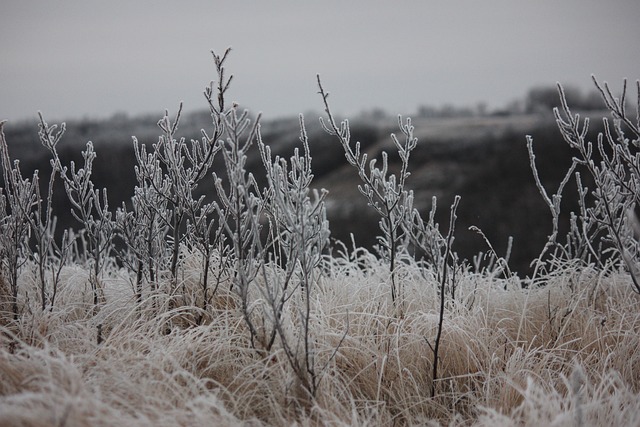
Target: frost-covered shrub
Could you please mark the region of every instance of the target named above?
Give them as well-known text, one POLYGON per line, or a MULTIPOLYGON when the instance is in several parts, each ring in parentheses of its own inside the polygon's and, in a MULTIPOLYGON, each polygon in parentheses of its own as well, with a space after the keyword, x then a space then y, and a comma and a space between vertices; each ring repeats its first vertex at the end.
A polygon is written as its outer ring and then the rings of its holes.
POLYGON ((578 259, 587 264, 594 263, 603 268, 606 262, 623 266, 632 278, 634 290, 640 294, 640 273, 637 268, 640 263, 640 228, 637 215, 640 198, 640 80, 637 84, 637 100, 635 117, 629 116, 626 107, 627 84, 625 80, 620 98, 614 95, 606 82, 602 85, 593 77, 594 82, 613 118, 603 118, 604 132, 599 133, 596 142, 587 140, 590 118, 581 119, 579 114, 572 114, 562 86, 558 84, 561 106, 553 109, 559 129, 566 142, 574 151, 573 163, 555 194, 550 197, 542 185, 536 168, 532 137, 527 137, 531 163, 537 185, 552 214, 553 220, 552 233, 540 259, 551 249, 554 256, 566 261, 578 259), (580 211, 571 215, 570 230, 564 242, 559 242, 558 225, 562 193, 573 174, 578 187, 580 211), (596 186, 590 190, 582 184, 581 171, 588 173, 596 186))
POLYGON ((4 187, 0 193, 0 257, 2 263, 0 273, 0 279, 4 291, 9 291, 8 295, 2 295, 3 303, 10 305, 14 321, 18 320, 18 296, 19 290, 18 279, 22 267, 29 257, 28 248, 28 237, 30 233, 30 222, 32 215, 32 207, 36 202, 36 188, 38 184, 38 175, 34 174, 33 179, 23 178, 17 159, 12 165, 9 155, 7 143, 2 128, 5 122, 3 120, 0 124, 0 160, 3 171, 4 187))

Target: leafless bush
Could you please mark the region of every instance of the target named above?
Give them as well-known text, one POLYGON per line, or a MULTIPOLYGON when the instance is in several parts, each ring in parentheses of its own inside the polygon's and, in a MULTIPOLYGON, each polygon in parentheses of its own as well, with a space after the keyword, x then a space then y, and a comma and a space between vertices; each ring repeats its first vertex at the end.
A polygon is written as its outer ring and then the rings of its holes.
POLYGON ((28 239, 32 214, 32 207, 36 202, 36 189, 39 183, 37 172, 31 179, 23 178, 18 160, 11 162, 9 155, 7 143, 2 128, 5 122, 3 120, 0 124, 0 158, 5 186, 4 192, 0 194, 0 252, 2 263, 0 273, 4 282, 8 282, 10 294, 9 298, 14 321, 17 321, 19 315, 18 302, 18 276, 21 268, 28 259, 28 239))
POLYGON ((313 313, 323 251, 328 243, 330 232, 324 202, 327 191, 310 190, 310 186, 313 178, 309 145, 303 117, 300 115, 300 137, 303 153, 296 147, 289 161, 278 156, 273 160, 270 148, 259 139, 259 146, 263 163, 267 173, 268 190, 265 195, 265 211, 271 220, 270 241, 277 261, 284 266, 284 273, 269 281, 265 275, 265 295, 271 310, 273 330, 269 345, 273 343, 276 333, 280 338, 285 355, 308 397, 314 399, 322 378, 322 373, 333 358, 340 345, 336 346, 334 351, 323 363, 318 360, 319 356, 314 344, 313 313), (292 338, 286 331, 283 323, 283 311, 286 304, 297 297, 297 301, 293 302, 298 320, 298 333, 292 338))
MULTIPOLYGON (((455 300, 456 277, 459 261, 452 247, 454 238, 456 211, 461 197, 457 195, 451 207, 449 230, 446 236, 442 235, 435 220, 436 198, 432 199, 432 207, 428 221, 424 221, 419 211, 413 207, 413 192, 407 189, 406 182, 410 175, 408 170, 410 155, 417 145, 418 140, 414 136, 410 117, 403 123, 402 116, 398 116, 398 124, 405 138, 402 144, 393 133, 391 136, 401 161, 401 167, 398 175, 389 172, 388 153, 382 151, 382 168, 377 168, 375 158, 367 164, 368 155, 361 152, 360 141, 352 147, 348 120, 344 120, 338 126, 331 112, 328 102, 328 93, 323 89, 319 76, 317 80, 327 116, 327 123, 321 118, 321 124, 328 133, 337 137, 344 149, 347 162, 356 168, 363 184, 358 187, 361 193, 367 198, 368 204, 374 208, 381 217, 379 225, 381 233, 378 237, 378 241, 389 264, 392 301, 395 307, 401 289, 396 282, 396 272, 399 260, 403 255, 407 255, 409 245, 413 245, 425 259, 422 265, 434 272, 439 284, 439 319, 433 345, 429 338, 425 338, 433 354, 431 397, 435 396, 435 383, 438 377, 439 352, 444 324, 445 306, 448 290, 452 301, 455 300)), ((403 316, 403 306, 405 302, 401 300, 398 304, 400 317, 403 316)))
POLYGON ((561 107, 553 109, 559 129, 567 144, 576 152, 571 166, 555 194, 549 197, 541 182, 536 168, 532 137, 527 137, 532 169, 536 183, 552 214, 553 222, 552 233, 536 265, 541 266, 544 254, 553 249, 553 255, 565 260, 578 259, 586 263, 595 263, 602 267, 606 260, 623 265, 633 280, 634 289, 640 294, 640 277, 637 266, 640 261, 640 236, 636 212, 640 198, 640 82, 637 82, 637 105, 635 118, 629 118, 626 109, 627 84, 625 79, 620 98, 614 96, 607 83, 601 84, 593 77, 594 82, 612 116, 612 120, 603 117, 604 132, 599 133, 596 142, 588 141, 589 117, 581 120, 580 115, 571 113, 562 85, 558 84, 561 107), (570 230, 564 243, 558 242, 560 206, 563 191, 572 175, 576 178, 578 189, 580 212, 571 214, 570 230), (583 184, 580 173, 574 171, 578 167, 587 171, 596 186, 591 192, 583 184))
POLYGON ((106 189, 96 189, 91 178, 93 165, 97 155, 90 140, 86 145, 86 150, 82 152, 84 163, 82 168, 77 169, 73 160, 68 167, 63 165, 57 149, 58 144, 64 131, 64 126, 55 134, 56 127, 49 127, 40 114, 41 125, 40 136, 41 143, 50 151, 52 157, 51 162, 52 167, 59 174, 62 179, 67 196, 72 206, 71 214, 77 220, 86 239, 85 255, 89 258, 91 265, 90 283, 92 288, 94 309, 98 307, 102 292, 101 277, 104 266, 112 255, 112 241, 115 229, 115 225, 109 207, 106 189))
POLYGON ((361 152, 361 146, 358 140, 352 147, 349 120, 344 120, 338 125, 332 113, 328 103, 329 93, 325 91, 318 76, 317 78, 319 89, 323 99, 327 120, 321 119, 321 123, 326 132, 337 137, 345 152, 345 157, 348 163, 356 168, 363 185, 358 186, 359 191, 366 197, 368 204, 374 208, 381 218, 379 224, 381 233, 378 237, 378 241, 389 263, 391 283, 391 297, 394 305, 398 296, 398 286, 395 275, 396 265, 399 254, 405 248, 401 241, 406 237, 406 229, 403 225, 408 222, 411 215, 412 192, 405 188, 406 181, 410 174, 408 168, 410 155, 417 143, 417 139, 413 135, 413 127, 409 118, 403 124, 402 117, 398 117, 399 128, 406 137, 402 144, 393 133, 391 137, 398 151, 402 164, 401 169, 397 176, 389 171, 388 156, 387 152, 382 152, 382 168, 376 166, 377 159, 373 159, 368 162, 368 155, 361 152))

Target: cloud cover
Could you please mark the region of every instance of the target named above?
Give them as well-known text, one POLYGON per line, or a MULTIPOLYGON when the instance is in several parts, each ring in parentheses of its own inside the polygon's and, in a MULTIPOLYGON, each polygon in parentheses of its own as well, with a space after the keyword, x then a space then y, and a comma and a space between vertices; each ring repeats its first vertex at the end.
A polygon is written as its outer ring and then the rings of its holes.
POLYGON ((39 109, 50 119, 74 117, 106 117, 116 112, 160 114, 166 108, 174 110, 182 99, 187 111, 206 107, 201 91, 215 75, 209 50, 221 51, 230 45, 234 50, 228 65, 235 78, 230 97, 251 109, 264 111, 268 118, 322 109, 315 82, 315 74, 320 72, 337 111, 352 114, 366 108, 381 107, 391 112, 412 112, 419 104, 473 104, 483 100, 496 107, 523 95, 531 85, 562 83, 589 88, 591 72, 619 87, 622 77, 640 78, 640 3, 634 0, 607 2, 588 0, 517 2, 506 0, 470 1, 407 0, 396 2, 373 0, 306 2, 279 0, 264 2, 238 1, 232 2, 196 0, 187 2, 129 1, 92 2, 69 0, 59 2, 7 0, 0 16, 0 117, 8 119, 34 118, 39 109))

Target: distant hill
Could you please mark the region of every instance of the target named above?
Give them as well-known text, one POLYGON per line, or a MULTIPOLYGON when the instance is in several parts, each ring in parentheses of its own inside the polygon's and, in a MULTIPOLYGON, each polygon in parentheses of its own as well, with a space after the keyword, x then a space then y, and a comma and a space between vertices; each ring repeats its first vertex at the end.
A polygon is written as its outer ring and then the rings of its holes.
MULTIPOLYGON (((515 237, 510 267, 523 274, 527 272, 529 263, 541 250, 551 229, 550 214, 535 186, 529 164, 525 135, 532 135, 541 177, 551 191, 557 187, 571 162, 571 153, 561 137, 550 114, 522 115, 450 118, 419 118, 413 121, 419 141, 411 159, 409 185, 415 192, 415 204, 426 214, 431 207, 432 196, 438 197, 438 220, 444 227, 448 224, 449 206, 456 194, 461 195, 454 250, 462 257, 471 258, 480 251, 487 251, 487 246, 481 236, 467 229, 472 225, 480 227, 500 255, 504 255, 509 235, 515 237)), ((115 207, 129 201, 135 182, 132 136, 136 136, 142 143, 151 144, 157 141, 159 130, 156 124, 160 117, 130 117, 118 115, 110 119, 70 121, 59 148, 64 161, 81 162, 81 151, 88 140, 93 141, 98 157, 94 172, 94 184, 108 188, 111 207, 115 207)), ((349 245, 352 233, 357 244, 370 247, 375 244, 379 219, 356 188, 360 182, 356 170, 346 163, 340 143, 320 128, 317 115, 305 118, 310 141, 316 187, 329 189, 327 204, 333 238, 341 240, 349 245)), ((38 169, 43 180, 50 172, 48 154, 38 141, 36 123, 21 122, 16 124, 8 123, 4 128, 12 157, 20 160, 23 174, 27 175, 38 169)), ((389 134, 398 131, 396 118, 384 117, 362 117, 352 121, 352 141, 360 141, 371 159, 385 150, 390 154, 390 167, 398 169, 399 163, 389 134)), ((293 118, 264 122, 261 127, 264 141, 271 146, 274 154, 288 157, 299 142, 298 118, 293 118)), ((208 111, 184 114, 178 134, 188 139, 201 137, 200 130, 211 127, 208 111)), ((57 188, 57 210, 60 229, 75 225, 62 188, 57 188)), ((260 178, 262 167, 256 151, 247 166, 260 178)), ((567 204, 563 209, 565 215, 578 207, 567 204)), ((575 184, 566 191, 575 193, 575 184)), ((571 195, 564 200, 576 200, 571 195)), ((223 172, 218 162, 218 172, 223 172)))

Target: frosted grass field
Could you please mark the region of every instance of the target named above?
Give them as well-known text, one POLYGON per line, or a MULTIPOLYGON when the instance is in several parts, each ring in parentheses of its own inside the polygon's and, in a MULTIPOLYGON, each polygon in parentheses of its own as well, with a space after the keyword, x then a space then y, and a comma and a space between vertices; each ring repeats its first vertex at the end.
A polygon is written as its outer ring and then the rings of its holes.
MULTIPOLYGON (((627 275, 567 265, 542 280, 539 287, 523 290, 517 281, 468 272, 461 275, 458 301, 446 307, 440 375, 435 399, 429 396, 432 355, 425 339, 433 339, 437 326, 437 281, 424 277, 416 264, 407 264, 400 270, 406 302, 404 317, 398 318, 389 302, 386 265, 363 251, 357 260, 335 259, 328 274, 319 281, 312 319, 318 359, 326 359, 349 326, 347 335, 335 358, 328 364, 316 399, 308 403, 280 348, 262 357, 250 349, 237 297, 221 290, 205 324, 194 325, 197 309, 188 305, 167 309, 171 296, 158 291, 139 307, 127 274, 114 270, 105 275, 105 296, 99 313, 94 316, 85 267, 66 267, 58 307, 44 313, 26 299, 37 291, 33 277, 27 273, 21 275, 21 313, 18 325, 5 325, 0 356, 1 384, 0 425, 286 425, 290 424, 377 425, 437 423, 459 425, 574 425, 579 417, 587 425, 639 425, 640 419, 639 367, 640 326, 639 297, 632 291, 627 275), (102 342, 97 344, 98 324, 102 330, 102 342)), ((283 321, 290 334, 296 330, 293 303, 283 321)), ((198 269, 184 268, 186 289, 194 284, 198 269)), ((197 291, 186 295, 197 301, 197 291)))
POLYGON ((629 117, 607 87, 597 86, 614 117, 597 147, 589 144, 560 92, 563 107, 555 112, 562 135, 577 152, 576 164, 595 176, 596 192, 585 191, 565 243, 558 234, 559 200, 564 182, 554 194, 547 193, 537 176, 533 146, 531 156, 535 179, 551 212, 550 237, 531 277, 522 278, 508 270, 508 256, 498 256, 488 242, 488 252, 471 262, 458 259, 454 247, 456 202, 450 209, 450 224, 435 224, 433 215, 413 209, 413 194, 405 188, 415 138, 411 122, 399 119, 400 135, 391 139, 402 163, 400 170, 389 170, 385 155, 373 164, 350 139, 349 122, 335 123, 319 79, 319 88, 326 106, 325 128, 344 148, 347 161, 362 180, 361 191, 381 218, 377 252, 330 242, 324 192, 313 191, 312 160, 302 117, 299 148, 288 158, 272 157, 269 147, 261 142, 259 123, 223 100, 230 81, 223 66, 227 53, 214 57, 218 79, 205 90, 212 117, 212 130, 204 130, 201 142, 176 138, 180 114, 160 120, 161 135, 154 146, 136 145, 138 183, 130 206, 109 207, 104 191, 93 186, 90 173, 95 154, 87 144, 83 165, 63 165, 55 147, 63 134, 41 119, 39 138, 52 155, 53 179, 61 180, 81 229, 53 240, 54 216, 48 203, 54 191, 36 176, 25 178, 10 157, 3 133, 0 142, 4 182, 0 199, 0 426, 353 425, 640 426, 640 293, 637 270, 640 248, 633 209, 640 194, 640 156, 635 155, 640 124, 629 117), (269 185, 262 189, 244 167, 248 150, 259 150, 269 185), (213 175, 216 200, 194 195, 204 175, 213 175), (211 171, 213 156, 223 156, 225 171, 211 171), (596 148, 604 161, 590 161, 596 148))

